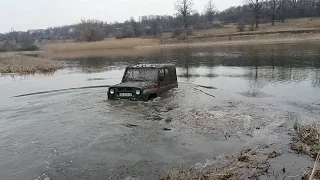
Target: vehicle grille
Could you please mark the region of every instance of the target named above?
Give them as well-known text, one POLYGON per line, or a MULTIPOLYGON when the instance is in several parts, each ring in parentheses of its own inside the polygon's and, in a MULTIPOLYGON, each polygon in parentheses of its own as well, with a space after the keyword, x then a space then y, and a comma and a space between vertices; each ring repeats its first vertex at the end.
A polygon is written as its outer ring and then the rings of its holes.
POLYGON ((130 92, 134 90, 134 88, 128 87, 119 87, 118 90, 120 92, 130 92))

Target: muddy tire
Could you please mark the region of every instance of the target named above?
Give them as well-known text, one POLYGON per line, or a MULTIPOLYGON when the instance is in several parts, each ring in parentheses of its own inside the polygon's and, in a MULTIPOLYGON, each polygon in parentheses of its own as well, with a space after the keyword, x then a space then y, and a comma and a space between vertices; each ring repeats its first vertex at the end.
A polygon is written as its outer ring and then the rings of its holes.
POLYGON ((151 93, 148 98, 148 100, 154 99, 154 98, 158 97, 156 93, 151 93))

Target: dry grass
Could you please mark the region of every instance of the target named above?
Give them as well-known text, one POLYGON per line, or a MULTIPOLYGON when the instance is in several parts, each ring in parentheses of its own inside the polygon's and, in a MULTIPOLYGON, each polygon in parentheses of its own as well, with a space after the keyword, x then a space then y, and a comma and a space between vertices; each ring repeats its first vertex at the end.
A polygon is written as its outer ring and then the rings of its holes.
MULTIPOLYGON (((271 32, 283 31, 294 30, 305 30, 316 29, 320 29, 320 18, 301 18, 297 19, 289 19, 284 22, 286 23, 276 22, 274 26, 270 26, 272 25, 270 23, 262 24, 259 25, 259 29, 255 29, 257 30, 251 32, 262 32, 260 31, 271 32)), ((238 33, 237 27, 237 23, 233 24, 224 25, 223 28, 216 28, 205 30, 194 31, 194 35, 198 36, 213 35, 220 35, 238 33)), ((249 25, 246 25, 245 31, 249 33, 249 25)))
POLYGON ((130 39, 123 39, 119 40, 115 39, 108 39, 104 41, 95 42, 75 43, 70 43, 50 44, 45 45, 42 47, 45 51, 54 52, 63 52, 68 51, 66 52, 75 51, 88 51, 95 50, 93 51, 102 50, 106 50, 127 49, 134 49, 135 47, 142 46, 148 46, 155 45, 159 44, 159 41, 155 39, 146 39, 132 38, 130 39))
POLYGON ((71 58, 90 57, 128 57, 145 56, 156 52, 160 49, 151 49, 138 48, 134 49, 126 49, 100 50, 93 50, 73 51, 63 51, 55 52, 45 51, 41 53, 41 56, 51 58, 71 58))
POLYGON ((88 57, 92 57, 115 56, 134 56, 143 55, 150 52, 150 50, 146 51, 147 50, 137 49, 137 47, 144 46, 155 46, 159 44, 159 40, 153 39, 144 39, 132 38, 130 39, 123 39, 119 40, 115 39, 107 39, 104 41, 97 42, 77 43, 65 43, 47 44, 42 46, 43 51, 42 55, 45 57, 56 58, 67 58, 88 57))
POLYGON ((316 159, 319 151, 320 151, 320 123, 314 123, 306 125, 302 125, 297 122, 296 122, 294 126, 294 128, 296 132, 293 138, 293 143, 291 144, 291 148, 297 153, 303 153, 308 155, 316 159))
POLYGON ((320 34, 314 33, 303 33, 299 34, 277 34, 259 35, 255 35, 239 36, 233 37, 230 41, 228 37, 211 38, 203 39, 192 39, 189 41, 185 42, 171 41, 163 44, 158 47, 162 48, 167 48, 171 49, 178 48, 183 48, 190 47, 188 48, 199 47, 203 47, 226 46, 230 46, 263 44, 272 44, 289 43, 310 42, 314 42, 320 40, 320 34))
POLYGON ((146 56, 167 49, 187 48, 208 47, 229 46, 233 46, 259 44, 297 43, 298 42, 311 42, 315 41, 320 40, 320 34, 312 33, 302 33, 300 34, 278 34, 258 35, 236 36, 230 40, 226 37, 211 38, 203 39, 191 39, 191 41, 178 41, 175 39, 163 40, 161 45, 158 41, 150 41, 150 43, 138 43, 141 40, 137 39, 128 39, 123 41, 121 40, 116 43, 111 43, 111 44, 105 46, 105 49, 101 48, 104 46, 99 46, 96 44, 103 44, 108 41, 94 43, 80 43, 52 44, 46 46, 45 50, 40 54, 44 57, 53 58, 67 58, 90 57, 125 57, 146 56), (132 41, 131 45, 125 44, 132 41), (126 43, 121 46, 120 42, 126 43), (136 44, 132 43, 136 40, 136 44), (90 47, 91 44, 94 46, 90 47), (110 45, 114 44, 114 46, 110 45))
POLYGON ((313 29, 319 29, 320 27, 320 18, 301 18, 297 19, 289 19, 284 22, 286 23, 281 23, 279 22, 275 23, 275 26, 271 26, 270 23, 266 24, 261 24, 259 29, 261 30, 270 31, 275 31, 290 30, 294 30, 313 29))
MULTIPOLYGON (((176 39, 163 38, 162 44, 192 44, 197 43, 212 42, 217 43, 213 45, 239 45, 268 43, 269 44, 273 43, 286 42, 294 42, 306 40, 312 41, 320 39, 320 18, 303 18, 301 19, 290 19, 283 23, 278 22, 272 27, 270 23, 264 24, 260 24, 260 28, 253 31, 249 31, 249 26, 246 27, 246 31, 239 33, 237 30, 237 24, 231 24, 225 25, 221 28, 214 28, 206 30, 195 30, 192 36, 188 36, 188 39, 184 41, 180 41, 176 39)), ((212 46, 206 43, 205 46, 212 46)), ((194 45, 198 47, 198 44, 194 45)))
POLYGON ((116 40, 117 39, 109 39, 99 42, 82 43, 70 42, 63 43, 45 44, 41 46, 42 51, 42 56, 52 58, 67 58, 90 57, 117 56, 125 56, 129 57, 149 55, 162 49, 188 48, 199 47, 224 46, 232 46, 258 44, 296 43, 303 41, 315 41, 320 40, 320 33, 312 31, 315 29, 320 29, 320 18, 305 18, 301 19, 290 19, 285 22, 287 23, 276 23, 274 27, 269 24, 260 24, 260 28, 253 32, 246 29, 246 32, 242 33, 237 33, 236 24, 229 24, 222 27, 205 30, 194 31, 193 35, 188 36, 187 40, 172 39, 164 33, 161 39, 148 39, 136 38, 116 40), (311 33, 299 32, 301 30, 311 31, 311 33))
POLYGON ((32 57, 25 56, 14 54, 0 54, 0 73, 26 73, 47 72, 51 72, 64 67, 65 65, 64 63, 47 59, 32 57))
MULTIPOLYGON (((320 153, 319 155, 320 151, 319 150, 317 157, 313 168, 310 175, 308 180, 313 180, 317 174, 318 170, 319 163, 320 159, 320 153)), ((319 177, 318 175, 317 180, 319 177)))
MULTIPOLYGON (((187 179, 208 180, 213 180, 218 179, 222 180, 233 179, 258 179, 262 176, 273 177, 276 179, 277 174, 272 170, 268 170, 270 169, 270 165, 268 161, 270 158, 270 155, 275 153, 265 149, 258 148, 250 149, 244 151, 232 160, 226 164, 225 164, 220 167, 215 167, 215 166, 205 169, 204 168, 202 172, 196 171, 193 169, 187 170, 174 170, 169 172, 163 180, 183 180, 187 179)), ((278 157, 281 154, 276 153, 278 157)), ((275 158, 276 156, 271 157, 271 158, 275 158)))

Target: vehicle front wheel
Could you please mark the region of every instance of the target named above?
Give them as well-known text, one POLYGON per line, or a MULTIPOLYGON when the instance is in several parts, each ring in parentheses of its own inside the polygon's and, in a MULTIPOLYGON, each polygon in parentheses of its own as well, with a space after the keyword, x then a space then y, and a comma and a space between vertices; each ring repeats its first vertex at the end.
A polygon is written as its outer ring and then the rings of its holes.
POLYGON ((151 93, 148 98, 148 100, 154 99, 154 98, 158 97, 156 93, 151 93))

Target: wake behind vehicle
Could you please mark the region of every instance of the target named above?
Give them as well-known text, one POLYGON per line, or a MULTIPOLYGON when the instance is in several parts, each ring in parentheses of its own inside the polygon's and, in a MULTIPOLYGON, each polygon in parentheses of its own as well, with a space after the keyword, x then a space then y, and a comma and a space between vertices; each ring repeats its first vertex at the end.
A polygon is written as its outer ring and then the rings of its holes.
POLYGON ((121 83, 110 87, 108 91, 108 99, 113 100, 121 99, 138 100, 143 100, 145 101, 157 97, 171 89, 178 87, 176 71, 176 66, 169 64, 147 64, 143 65, 129 66, 126 69, 121 83))

